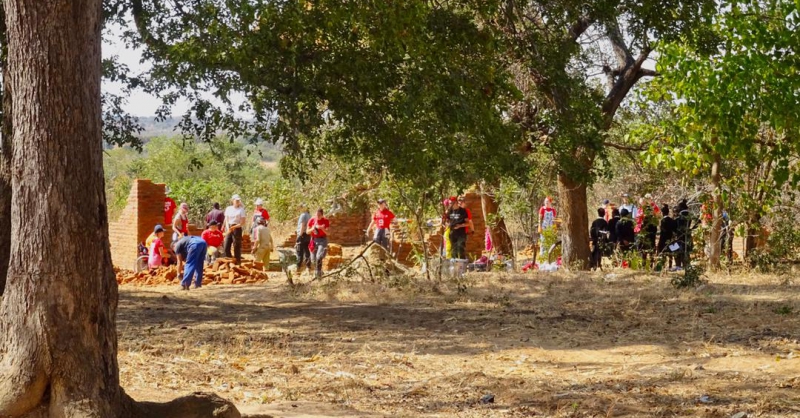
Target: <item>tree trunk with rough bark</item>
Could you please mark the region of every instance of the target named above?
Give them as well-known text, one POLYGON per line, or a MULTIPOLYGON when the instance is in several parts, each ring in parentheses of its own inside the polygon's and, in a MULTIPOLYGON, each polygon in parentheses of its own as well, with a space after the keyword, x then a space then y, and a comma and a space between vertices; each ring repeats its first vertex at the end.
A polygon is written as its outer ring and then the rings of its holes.
POLYGON ((0 131, 0 297, 4 292, 9 262, 11 242, 11 139, 11 102, 10 79, 4 57, 2 67, 3 76, 2 119, 2 127, 0 131))
POLYGON ((720 171, 721 159, 719 154, 715 154, 711 169, 711 181, 713 188, 712 192, 713 208, 713 218, 709 241, 709 264, 712 269, 719 269, 721 266, 721 238, 722 216, 723 204, 721 190, 721 176, 720 171))
POLYGON ((578 182, 574 181, 564 174, 559 174, 558 179, 560 216, 562 220, 562 263, 565 268, 587 269, 590 256, 589 240, 589 228, 587 202, 587 188, 585 182, 578 182))
POLYGON ((3 141, 10 141, 11 163, 10 260, 5 291, 0 306, 0 417, 199 417, 203 416, 240 417, 234 406, 211 395, 195 396, 165 404, 134 403, 120 387, 117 360, 116 310, 118 294, 110 256, 102 161, 100 93, 102 0, 4 0, 8 41, 8 80, 11 90, 13 135, 3 141))

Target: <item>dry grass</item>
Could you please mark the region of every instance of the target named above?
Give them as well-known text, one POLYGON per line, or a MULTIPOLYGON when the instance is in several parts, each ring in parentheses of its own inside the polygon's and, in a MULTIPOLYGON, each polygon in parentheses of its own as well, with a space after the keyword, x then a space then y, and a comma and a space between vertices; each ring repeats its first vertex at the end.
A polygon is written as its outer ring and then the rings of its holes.
POLYGON ((193 391, 213 391, 242 405, 311 401, 349 409, 348 417, 359 411, 389 416, 521 417, 526 416, 570 417, 671 416, 729 417, 738 412, 764 417, 800 416, 800 366, 798 336, 798 287, 773 276, 715 276, 701 289, 677 292, 669 284, 669 278, 616 272, 612 275, 516 275, 480 274, 468 277, 466 293, 449 284, 419 286, 398 281, 395 287, 357 283, 314 285, 290 293, 279 276, 267 286, 220 286, 182 294, 172 288, 122 288, 119 312, 120 360, 124 388, 136 398, 167 399, 193 391), (496 404, 480 404, 482 394, 494 393, 496 404))

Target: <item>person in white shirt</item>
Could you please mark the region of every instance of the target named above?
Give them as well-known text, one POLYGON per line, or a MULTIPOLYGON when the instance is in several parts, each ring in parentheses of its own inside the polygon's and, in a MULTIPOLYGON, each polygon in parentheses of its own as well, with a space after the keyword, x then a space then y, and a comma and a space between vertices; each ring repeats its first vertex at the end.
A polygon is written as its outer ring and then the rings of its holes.
POLYGON ((239 195, 236 194, 231 197, 232 205, 228 206, 225 211, 225 219, 223 227, 223 231, 225 232, 224 251, 226 257, 231 257, 235 258, 237 264, 241 262, 241 255, 243 228, 246 218, 246 212, 239 195), (233 249, 233 255, 231 252, 233 249))

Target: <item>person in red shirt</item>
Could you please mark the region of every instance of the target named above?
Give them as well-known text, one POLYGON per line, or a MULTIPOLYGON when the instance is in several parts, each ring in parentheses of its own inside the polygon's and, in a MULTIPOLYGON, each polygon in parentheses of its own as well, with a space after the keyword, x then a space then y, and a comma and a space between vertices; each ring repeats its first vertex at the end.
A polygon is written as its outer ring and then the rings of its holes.
POLYGON ((367 228, 366 233, 368 237, 370 231, 374 225, 375 229, 373 238, 373 242, 377 243, 387 250, 389 250, 390 239, 389 234, 391 223, 395 217, 394 213, 389 210, 386 201, 383 199, 377 199, 378 208, 373 215, 372 220, 367 228))
POLYGON ((330 221, 324 217, 324 212, 322 208, 318 208, 316 215, 309 220, 307 229, 312 238, 313 249, 311 253, 312 262, 316 264, 316 277, 321 277, 322 273, 322 262, 327 253, 328 241, 327 237, 330 226, 330 221))
POLYGON ((166 188, 166 194, 164 208, 164 212, 165 218, 164 225, 171 225, 177 206, 176 202, 168 195, 172 192, 167 186, 166 188))
POLYGON ((255 202, 256 207, 254 211, 251 224, 250 235, 252 238, 254 235, 254 231, 258 224, 255 219, 259 217, 265 221, 265 225, 269 224, 270 217, 268 212, 263 206, 264 202, 261 198, 257 198, 255 202))
POLYGON ((201 237, 207 244, 207 262, 210 263, 220 256, 221 252, 220 247, 223 245, 224 238, 223 232, 219 230, 219 224, 213 219, 209 224, 207 229, 202 232, 201 237))
POLYGON ((175 215, 172 221, 173 233, 172 242, 175 243, 182 238, 189 235, 188 224, 189 224, 188 215, 189 208, 188 204, 184 202, 180 205, 178 214, 175 215))

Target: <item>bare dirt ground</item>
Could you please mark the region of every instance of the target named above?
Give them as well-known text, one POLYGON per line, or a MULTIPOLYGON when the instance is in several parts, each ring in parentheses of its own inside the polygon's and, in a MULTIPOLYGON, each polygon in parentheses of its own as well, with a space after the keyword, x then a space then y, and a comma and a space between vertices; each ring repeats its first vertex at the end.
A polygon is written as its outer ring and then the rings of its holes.
POLYGON ((210 391, 233 400, 244 411, 257 411, 283 417, 378 416, 421 417, 673 417, 800 417, 800 363, 798 286, 780 277, 747 275, 713 276, 700 290, 678 291, 669 286, 669 277, 618 273, 608 274, 556 275, 543 273, 526 275, 478 274, 466 278, 466 286, 395 283, 390 286, 353 283, 321 284, 290 292, 279 273, 267 286, 211 286, 188 293, 165 287, 121 287, 119 313, 121 379, 128 393, 139 399, 166 400, 195 391, 210 391), (484 404, 479 399, 486 394, 494 395, 495 402, 484 404))

